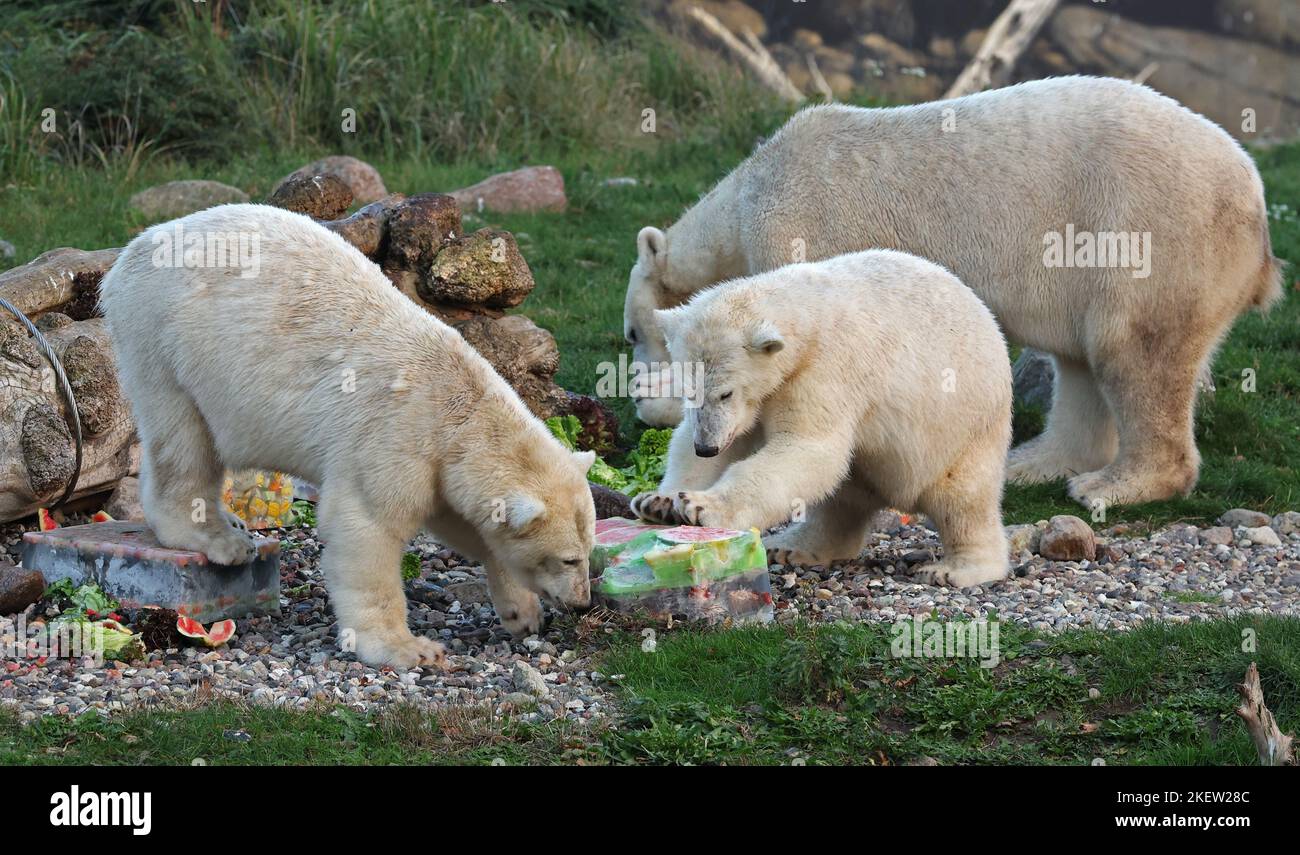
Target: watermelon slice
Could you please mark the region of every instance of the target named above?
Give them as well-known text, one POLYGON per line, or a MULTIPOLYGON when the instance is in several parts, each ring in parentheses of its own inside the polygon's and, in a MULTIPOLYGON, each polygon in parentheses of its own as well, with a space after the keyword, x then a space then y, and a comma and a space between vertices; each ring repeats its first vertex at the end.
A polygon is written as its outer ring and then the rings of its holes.
POLYGON ((114 518, 105 511, 101 510, 92 515, 91 520, 92 523, 98 523, 114 521, 114 518))
POLYGON ((39 531, 49 531, 57 528, 60 526, 54 519, 50 512, 45 508, 38 508, 38 514, 39 531))
POLYGON ((183 636, 203 641, 207 646, 215 648, 224 644, 232 638, 235 632, 235 621, 228 619, 213 623, 210 629, 205 629, 201 623, 194 619, 183 615, 178 615, 177 624, 177 631, 183 636))
POLYGON ((694 526, 679 526, 659 531, 657 535, 660 539, 673 543, 685 544, 690 543, 701 543, 729 539, 741 536, 741 532, 725 529, 694 526))

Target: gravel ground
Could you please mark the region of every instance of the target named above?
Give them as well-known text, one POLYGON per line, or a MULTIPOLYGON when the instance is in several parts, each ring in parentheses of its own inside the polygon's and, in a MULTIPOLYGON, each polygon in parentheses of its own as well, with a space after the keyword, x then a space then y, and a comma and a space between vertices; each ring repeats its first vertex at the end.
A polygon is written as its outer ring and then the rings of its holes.
MULTIPOLYGON (((611 706, 606 676, 592 670, 590 633, 601 633, 601 615, 556 622, 543 636, 514 641, 502 630, 488 602, 482 570, 421 537, 410 548, 421 555, 421 577, 408 583, 413 630, 443 640, 452 666, 447 672, 376 670, 339 653, 318 564, 319 545, 311 528, 282 531, 282 614, 241 620, 232 644, 216 650, 186 648, 151 652, 147 661, 94 666, 63 660, 5 660, 0 672, 0 705, 16 709, 22 721, 44 714, 76 715, 92 708, 104 713, 142 705, 187 705, 215 696, 294 708, 336 702, 363 711, 397 703, 491 705, 495 712, 537 722, 563 718, 584 724, 607 714, 611 706)), ((923 525, 894 520, 876 535, 864 558, 827 567, 770 566, 777 620, 893 621, 917 615, 981 617, 991 614, 1049 632, 1084 626, 1123 630, 1145 620, 1185 622, 1239 614, 1300 614, 1300 535, 1293 516, 1280 534, 1281 546, 1258 545, 1245 538, 1245 529, 1171 527, 1144 537, 1130 536, 1122 526, 1097 535, 1097 560, 1051 561, 1025 548, 1014 562, 1015 577, 989 586, 952 590, 912 583, 907 568, 930 559, 939 546, 937 535, 923 525)), ((0 645, 14 642, 17 628, 13 617, 0 617, 0 645)), ((16 530, 9 526, 0 535, 11 552, 16 530)))

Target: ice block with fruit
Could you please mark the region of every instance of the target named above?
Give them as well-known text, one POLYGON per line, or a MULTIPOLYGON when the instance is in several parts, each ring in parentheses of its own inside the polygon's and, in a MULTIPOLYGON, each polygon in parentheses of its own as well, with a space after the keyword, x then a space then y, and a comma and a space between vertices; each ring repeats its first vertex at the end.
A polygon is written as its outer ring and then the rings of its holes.
POLYGON ((294 496, 294 484, 291 477, 283 473, 250 470, 232 474, 228 473, 223 486, 223 499, 228 509, 246 523, 248 528, 257 530, 287 526, 293 523, 292 503, 294 496))
POLYGON ((591 558, 593 599, 598 603, 619 611, 647 613, 656 617, 672 616, 715 623, 729 619, 735 623, 772 620, 773 610, 765 550, 758 530, 740 531, 690 526, 662 526, 621 518, 610 518, 596 522, 595 544, 591 558))

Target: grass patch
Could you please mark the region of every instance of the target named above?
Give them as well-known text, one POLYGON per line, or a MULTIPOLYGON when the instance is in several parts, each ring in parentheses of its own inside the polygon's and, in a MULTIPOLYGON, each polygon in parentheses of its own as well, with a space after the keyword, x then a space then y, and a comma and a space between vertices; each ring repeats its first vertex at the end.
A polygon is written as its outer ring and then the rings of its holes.
POLYGON ((193 709, 157 711, 142 710, 104 720, 92 713, 75 718, 47 717, 21 728, 11 714, 0 714, 0 765, 379 765, 530 765, 583 762, 587 739, 574 728, 561 724, 539 727, 496 717, 485 707, 456 707, 433 713, 401 706, 382 713, 362 714, 347 708, 317 708, 297 712, 218 700, 193 709))
POLYGON ((1005 623, 1000 626, 1001 663, 988 669, 969 659, 894 658, 891 654, 892 630, 884 624, 775 627, 721 633, 686 630, 661 636, 655 653, 645 654, 634 644, 620 645, 609 653, 603 668, 620 677, 628 716, 605 740, 611 756, 623 762, 762 764, 899 764, 930 756, 944 764, 1086 764, 1099 757, 1109 764, 1256 764, 1248 736, 1231 712, 1238 702, 1234 687, 1251 660, 1259 661, 1268 700, 1284 729, 1295 730, 1300 721, 1295 709, 1300 683, 1300 619, 1226 620, 1177 626, 1152 624, 1129 633, 1072 632, 1053 638, 1005 623), (1242 652, 1246 638, 1254 644, 1254 652, 1242 652))
POLYGON ((596 666, 614 682, 619 707, 613 721, 582 727, 563 721, 537 725, 493 716, 486 707, 460 707, 432 713, 405 706, 370 714, 321 706, 298 712, 215 700, 186 710, 142 710, 104 720, 92 713, 73 719, 47 717, 21 728, 11 714, 0 712, 0 764, 209 765, 361 764, 466 765, 572 764, 899 765, 930 757, 942 764, 1083 765, 1101 757, 1107 764, 1256 765, 1254 749, 1233 710, 1239 701, 1234 688, 1250 662, 1257 661, 1268 702, 1284 731, 1300 730, 1300 618, 1246 618, 1181 625, 1150 624, 1126 634, 1081 630, 1050 637, 1006 622, 999 625, 999 662, 989 669, 971 658, 894 657, 891 625, 803 624, 717 631, 683 628, 660 632, 654 653, 643 652, 639 634, 624 630, 611 637, 596 666))

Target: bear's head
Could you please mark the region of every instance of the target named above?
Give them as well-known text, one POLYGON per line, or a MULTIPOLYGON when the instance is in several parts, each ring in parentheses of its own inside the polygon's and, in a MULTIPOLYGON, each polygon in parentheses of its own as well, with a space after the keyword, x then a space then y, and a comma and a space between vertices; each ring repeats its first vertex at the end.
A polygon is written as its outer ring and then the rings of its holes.
POLYGON ((671 304, 665 280, 667 265, 667 236, 657 228, 645 227, 637 236, 638 259, 631 271, 625 301, 624 331, 626 340, 633 348, 633 360, 636 373, 631 392, 639 420, 655 427, 673 426, 681 420, 682 408, 676 392, 663 378, 672 376, 666 369, 669 357, 654 311, 671 304))
POLYGON ((706 290, 684 306, 655 312, 658 327, 663 330, 672 358, 683 365, 684 417, 681 428, 691 430, 696 455, 709 458, 726 450, 736 438, 755 428, 763 401, 781 385, 787 373, 786 361, 779 356, 787 342, 775 320, 767 317, 745 291, 729 287, 706 290))
POLYGON ((594 452, 570 452, 548 435, 548 441, 524 452, 528 458, 505 494, 495 500, 492 517, 498 529, 491 547, 517 585, 555 602, 574 607, 586 607, 590 602, 589 557, 593 547, 595 518, 594 504, 586 476, 595 459, 594 452))

